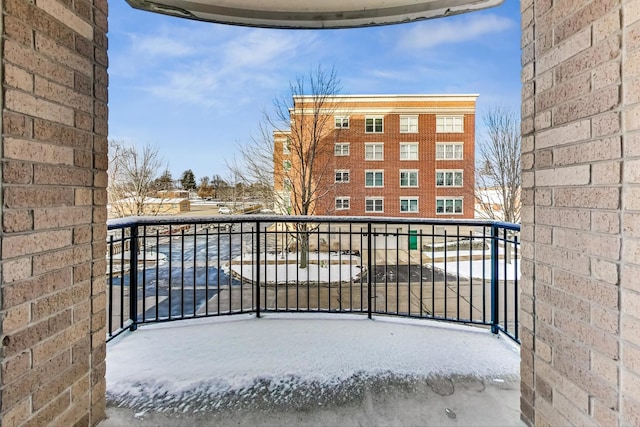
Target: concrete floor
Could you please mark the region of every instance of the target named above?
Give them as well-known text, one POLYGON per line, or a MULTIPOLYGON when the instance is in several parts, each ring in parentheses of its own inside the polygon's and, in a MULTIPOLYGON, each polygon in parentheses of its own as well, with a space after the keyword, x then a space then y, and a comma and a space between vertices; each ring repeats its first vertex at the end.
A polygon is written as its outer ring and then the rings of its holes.
POLYGON ((202 319, 190 325, 189 321, 141 327, 109 344, 107 351, 107 417, 99 427, 130 426, 455 426, 524 426, 520 419, 519 402, 518 349, 508 338, 494 335, 485 330, 430 321, 415 321, 377 318, 372 321, 358 316, 346 316, 347 322, 326 318, 299 320, 304 314, 291 315, 270 315, 263 319, 202 319), (173 388, 158 392, 155 382, 171 382, 174 376, 184 379, 179 365, 185 361, 197 368, 195 379, 223 378, 267 372, 297 372, 302 378, 315 375, 314 368, 329 365, 333 372, 352 372, 331 385, 306 381, 283 385, 276 376, 266 382, 257 375, 253 385, 240 391, 217 393, 216 389, 193 389, 173 400, 166 398, 173 388), (431 366, 429 371, 409 368, 409 373, 400 374, 392 368, 382 374, 366 375, 367 367, 385 362, 410 361, 412 368, 418 365, 431 366), (131 381, 134 399, 109 392, 111 386, 129 391, 131 381), (109 375, 120 367, 127 373, 114 383, 109 375), (170 349, 184 348, 180 359, 169 357, 170 349), (206 345, 210 342, 206 351, 195 354, 193 349, 206 345), (145 378, 153 378, 148 387, 145 378), (271 351, 261 351, 271 344, 271 351), (151 370, 139 377, 138 372, 151 370))
POLYGON ((436 377, 419 381, 372 380, 358 385, 356 389, 343 391, 351 396, 346 399, 337 398, 328 402, 319 397, 316 402, 293 403, 289 405, 274 405, 269 407, 267 403, 257 408, 226 409, 214 412, 169 414, 153 412, 139 413, 132 409, 109 406, 107 410, 107 419, 98 425, 102 427, 139 426, 169 426, 182 427, 205 426, 405 426, 524 426, 519 414, 519 379, 513 379, 497 382, 493 380, 469 377, 436 377))

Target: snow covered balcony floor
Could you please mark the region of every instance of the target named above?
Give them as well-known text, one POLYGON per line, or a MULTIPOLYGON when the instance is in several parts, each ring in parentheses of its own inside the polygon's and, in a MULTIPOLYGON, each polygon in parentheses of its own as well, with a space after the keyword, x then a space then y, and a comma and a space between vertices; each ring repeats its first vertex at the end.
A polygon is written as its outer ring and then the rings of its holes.
POLYGON ((284 425, 350 426, 403 425, 519 425, 519 283, 520 249, 518 225, 479 220, 454 221, 437 219, 252 216, 132 218, 109 222, 107 262, 107 389, 109 418, 103 426, 284 425))
POLYGON ((357 315, 332 314, 268 313, 259 318, 250 314, 140 326, 135 332, 126 332, 109 342, 107 350, 107 375, 108 417, 100 426, 221 426, 225 425, 340 426, 435 426, 521 426, 519 406, 519 349, 512 339, 485 328, 450 324, 429 320, 357 315))

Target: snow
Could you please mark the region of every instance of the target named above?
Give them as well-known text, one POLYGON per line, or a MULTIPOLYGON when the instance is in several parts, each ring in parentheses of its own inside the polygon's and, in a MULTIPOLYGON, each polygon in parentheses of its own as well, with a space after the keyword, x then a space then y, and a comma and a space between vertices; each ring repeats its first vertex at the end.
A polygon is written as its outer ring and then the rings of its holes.
POLYGON ((249 315, 143 326, 110 342, 107 351, 107 396, 112 403, 141 410, 182 411, 204 410, 266 393, 273 400, 286 400, 303 390, 313 399, 317 394, 330 393, 346 383, 358 384, 359 379, 387 377, 416 378, 444 375, 469 375, 493 379, 517 377, 519 368, 519 350, 511 341, 484 329, 419 320, 384 318, 367 319, 361 316, 341 315, 268 314, 259 319, 249 315))
MULTIPOLYGON (((458 262, 437 262, 433 263, 433 267, 445 272, 445 263, 447 273, 455 276, 458 275, 462 278, 470 278, 473 273, 473 278, 483 278, 483 264, 484 268, 485 279, 490 281, 491 275, 491 259, 484 260, 461 260, 458 262)), ((520 267, 519 264, 517 272, 515 263, 506 263, 506 276, 504 267, 505 263, 504 259, 499 259, 498 280, 508 280, 512 281, 516 279, 520 280, 520 267)))
MULTIPOLYGON (((269 284, 280 283, 278 284, 304 282, 325 283, 350 282, 359 278, 362 270, 360 257, 336 252, 310 252, 308 256, 308 266, 304 269, 298 267, 298 253, 261 253, 261 259, 260 272, 261 282, 269 284)), ((233 258, 230 265, 223 267, 226 273, 230 268, 236 277, 241 277, 245 280, 254 281, 257 271, 257 265, 253 262, 253 254, 248 254, 241 257, 233 258)))

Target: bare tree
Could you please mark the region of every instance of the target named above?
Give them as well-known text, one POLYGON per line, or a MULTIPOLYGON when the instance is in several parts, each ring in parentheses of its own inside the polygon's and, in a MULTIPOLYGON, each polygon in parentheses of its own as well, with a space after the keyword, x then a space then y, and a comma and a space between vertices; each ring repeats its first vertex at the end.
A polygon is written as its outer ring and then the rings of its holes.
MULTIPOLYGON (((331 187, 326 183, 333 182, 333 167, 329 160, 333 154, 335 131, 334 127, 335 97, 342 90, 335 69, 325 70, 319 66, 307 75, 298 77, 290 83, 289 94, 275 99, 272 111, 264 112, 259 134, 250 144, 240 147, 241 160, 231 164, 230 168, 246 182, 260 184, 265 188, 273 189, 270 195, 276 207, 292 215, 314 215, 319 201, 330 193, 331 187)), ((309 242, 309 234, 313 227, 308 224, 296 224, 295 237, 299 244, 300 257, 299 262, 301 268, 306 268, 308 260, 309 242)))
POLYGON ((513 111, 500 107, 494 107, 485 116, 483 120, 487 136, 479 145, 479 151, 478 164, 476 168, 476 208, 479 214, 493 219, 516 223, 520 222, 521 160, 521 145, 520 122, 518 115, 513 111))
POLYGON ((156 187, 156 179, 160 172, 167 169, 161 157, 157 148, 151 145, 145 145, 141 150, 136 147, 120 141, 109 140, 109 171, 108 199, 113 212, 118 216, 157 214, 161 211, 158 203, 155 209, 151 209, 145 204, 150 197, 155 195, 156 187))

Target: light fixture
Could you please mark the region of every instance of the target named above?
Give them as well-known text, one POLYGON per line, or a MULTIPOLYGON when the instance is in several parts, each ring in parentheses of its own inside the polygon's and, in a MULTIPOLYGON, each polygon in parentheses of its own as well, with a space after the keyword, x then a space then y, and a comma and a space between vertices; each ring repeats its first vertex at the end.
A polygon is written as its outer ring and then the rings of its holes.
POLYGON ((152 0, 126 0, 132 7, 144 10, 186 18, 204 21, 239 25, 278 28, 309 29, 359 27, 390 24, 435 18, 484 9, 502 4, 504 0, 152 0))

